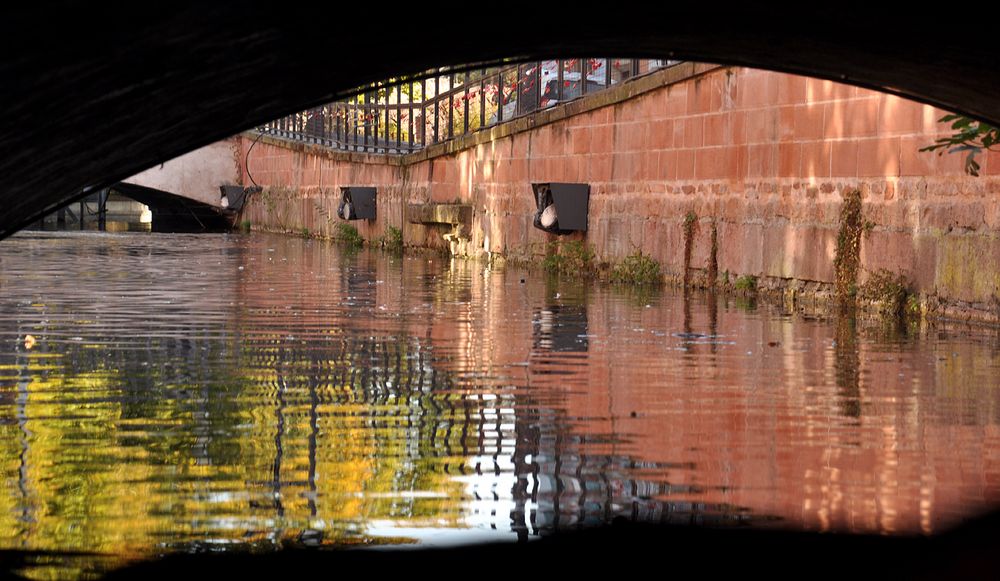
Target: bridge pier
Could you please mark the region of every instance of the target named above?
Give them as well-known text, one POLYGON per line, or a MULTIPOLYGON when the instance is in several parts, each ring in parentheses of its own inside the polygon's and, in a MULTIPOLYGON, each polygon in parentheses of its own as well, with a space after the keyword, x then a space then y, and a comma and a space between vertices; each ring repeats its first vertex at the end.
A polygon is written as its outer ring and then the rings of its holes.
POLYGON ((106 231, 107 223, 107 202, 109 193, 109 189, 105 188, 98 192, 98 231, 106 231))

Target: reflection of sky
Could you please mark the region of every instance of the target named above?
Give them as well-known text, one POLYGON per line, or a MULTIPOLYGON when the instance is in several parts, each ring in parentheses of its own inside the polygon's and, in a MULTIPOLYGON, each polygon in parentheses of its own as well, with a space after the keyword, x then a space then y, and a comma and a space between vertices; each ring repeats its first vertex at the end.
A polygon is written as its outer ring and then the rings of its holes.
MULTIPOLYGON (((374 537, 383 537, 388 538, 401 537, 415 540, 412 544, 413 548, 450 547, 479 543, 508 542, 516 542, 519 538, 508 529, 494 529, 488 526, 483 526, 489 523, 469 523, 467 528, 425 526, 419 527, 408 527, 391 522, 377 521, 371 521, 366 531, 374 537)), ((408 545, 404 544, 385 548, 405 547, 408 545)))
MULTIPOLYGON (((513 494, 519 475, 515 473, 514 457, 516 453, 517 435, 515 431, 514 402, 507 400, 508 407, 503 407, 504 401, 492 394, 480 394, 483 401, 481 430, 484 440, 481 452, 470 457, 465 466, 474 472, 468 475, 456 476, 455 480, 463 483, 465 496, 464 509, 464 521, 469 527, 487 528, 507 533, 511 533, 511 516, 519 504, 513 494)), ((520 501, 521 508, 530 512, 534 508, 530 499, 520 501)))

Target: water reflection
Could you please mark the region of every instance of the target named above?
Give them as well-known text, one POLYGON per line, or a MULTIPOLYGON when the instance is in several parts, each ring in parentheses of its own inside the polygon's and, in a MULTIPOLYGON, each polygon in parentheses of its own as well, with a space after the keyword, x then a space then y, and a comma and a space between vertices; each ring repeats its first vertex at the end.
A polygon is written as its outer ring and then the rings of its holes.
POLYGON ((49 234, 4 241, 0 274, 0 466, 4 477, 0 521, 3 548, 92 551, 112 558, 76 557, 31 573, 73 575, 168 550, 207 550, 229 545, 433 543, 474 538, 519 539, 622 517, 651 521, 765 524, 771 517, 805 528, 895 532, 930 531, 996 503, 1000 481, 996 337, 870 335, 847 319, 817 320, 738 305, 711 295, 644 294, 491 270, 445 259, 342 252, 331 244, 277 237, 49 234))

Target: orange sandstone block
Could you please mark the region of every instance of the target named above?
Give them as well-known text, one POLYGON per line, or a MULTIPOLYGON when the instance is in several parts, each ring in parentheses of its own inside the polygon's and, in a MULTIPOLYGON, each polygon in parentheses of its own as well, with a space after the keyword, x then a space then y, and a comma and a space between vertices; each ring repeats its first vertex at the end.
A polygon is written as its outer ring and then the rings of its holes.
MULTIPOLYGON (((919 132, 925 129, 924 122, 925 110, 932 110, 933 108, 893 95, 882 94, 879 98, 879 114, 877 124, 878 135, 898 135, 919 132)), ((941 116, 933 117, 934 121, 941 116)))
POLYGON ((922 136, 904 137, 900 138, 900 176, 964 175, 964 153, 951 154, 945 153, 939 156, 937 152, 920 152, 919 150, 933 143, 933 139, 929 136, 922 136))
POLYGON ((688 83, 687 103, 687 113, 692 114, 707 113, 712 111, 711 103, 712 83, 710 77, 700 77, 695 79, 693 83, 688 83))
POLYGON ((653 121, 649 126, 648 146, 652 149, 666 149, 672 147, 674 140, 674 124, 673 120, 667 119, 653 121))
POLYGON ((797 143, 780 143, 778 146, 778 177, 797 177, 800 171, 801 151, 801 144, 797 143))
POLYGON ((668 88, 665 110, 666 114, 674 117, 683 115, 687 113, 687 90, 688 86, 685 82, 681 84, 673 85, 668 88))
POLYGON ((730 112, 705 115, 703 123, 703 144, 706 146, 712 146, 727 145, 732 143, 732 128, 733 116, 730 112))
POLYGON ((589 156, 589 166, 590 180, 593 182, 609 182, 612 178, 614 162, 614 155, 607 153, 589 156))
POLYGON ((736 165, 736 179, 741 180, 746 179, 748 172, 748 148, 744 145, 738 145, 733 147, 735 151, 736 165))
POLYGON ((667 181, 676 179, 677 152, 672 150, 658 152, 657 157, 658 160, 657 165, 656 179, 667 181))
POLYGON ((591 149, 591 137, 592 133, 590 127, 585 127, 581 128, 577 128, 570 131, 570 145, 572 153, 577 154, 581 154, 590 153, 591 149))
POLYGON ((689 117, 684 119, 684 147, 699 147, 703 145, 703 130, 704 118, 701 116, 689 117))
POLYGON ((614 126, 610 125, 596 126, 591 128, 591 140, 590 151, 593 153, 612 152, 614 148, 614 126))
POLYGON ((808 141, 802 143, 801 160, 799 168, 803 178, 811 178, 830 177, 830 157, 833 146, 831 141, 808 141))
POLYGON ((796 104, 806 102, 806 93, 807 81, 806 77, 796 75, 776 73, 768 73, 777 76, 777 103, 784 104, 796 104))
POLYGON ((743 68, 738 79, 737 100, 737 108, 755 108, 775 105, 777 101, 777 85, 774 78, 762 71, 752 71, 743 68))
POLYGON ((778 111, 778 125, 777 136, 778 140, 784 142, 791 141, 795 136, 795 106, 781 106, 778 111))
POLYGON ((676 175, 675 179, 680 180, 690 180, 695 178, 695 150, 691 149, 683 149, 676 152, 676 175))
POLYGON ((807 140, 822 139, 824 130, 824 106, 812 103, 808 103, 794 107, 794 118, 793 122, 794 130, 794 136, 796 140, 807 140))
POLYGON ((898 138, 878 138, 862 140, 858 145, 858 177, 894 177, 899 175, 900 167, 900 142, 898 138))
POLYGON ((751 178, 772 177, 775 175, 776 167, 776 159, 777 149, 776 145, 766 144, 754 144, 747 147, 748 165, 747 176, 751 178))
POLYGON ((980 175, 1000 175, 1000 151, 991 150, 984 153, 986 155, 979 155, 978 158, 981 168, 980 175))
POLYGON ((873 95, 863 99, 846 100, 844 116, 841 122, 844 126, 844 135, 854 137, 873 136, 877 134, 878 126, 879 98, 873 95))
POLYGON ((757 109, 747 112, 746 122, 748 143, 760 143, 776 141, 778 132, 778 109, 757 109))
POLYGON ((855 87, 826 80, 806 77, 806 100, 810 102, 823 101, 827 101, 835 99, 843 99, 852 97, 856 94, 855 87))
POLYGON ((842 140, 831 143, 831 177, 856 177, 858 174, 858 141, 854 140, 842 140))
POLYGON ((746 121, 747 113, 744 111, 734 111, 730 113, 731 119, 731 137, 730 144, 743 144, 747 143, 747 138, 746 121))

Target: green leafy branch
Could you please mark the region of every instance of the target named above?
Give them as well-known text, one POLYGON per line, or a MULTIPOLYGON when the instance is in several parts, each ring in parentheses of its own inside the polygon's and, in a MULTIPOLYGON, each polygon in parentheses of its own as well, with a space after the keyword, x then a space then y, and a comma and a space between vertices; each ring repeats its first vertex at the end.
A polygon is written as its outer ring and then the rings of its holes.
POLYGON ((962 115, 950 114, 940 118, 939 123, 952 123, 951 129, 955 132, 950 136, 937 139, 934 145, 922 148, 919 151, 938 151, 938 155, 942 155, 946 150, 949 154, 953 153, 966 152, 965 165, 966 173, 973 176, 979 176, 980 165, 976 160, 976 156, 983 151, 989 149, 1000 142, 1000 130, 990 125, 962 115))

